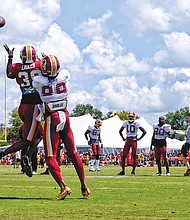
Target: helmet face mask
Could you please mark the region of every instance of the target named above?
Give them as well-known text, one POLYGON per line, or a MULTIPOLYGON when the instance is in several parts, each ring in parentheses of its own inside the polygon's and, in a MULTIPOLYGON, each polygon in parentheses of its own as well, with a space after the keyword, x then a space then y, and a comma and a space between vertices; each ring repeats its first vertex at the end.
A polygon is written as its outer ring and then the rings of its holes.
POLYGON ((164 125, 165 123, 165 118, 166 117, 163 116, 159 117, 158 121, 160 125, 164 125))
POLYGON ((37 55, 36 51, 34 47, 30 45, 25 45, 27 46, 24 46, 20 52, 20 59, 21 59, 23 64, 30 64, 36 61, 37 57, 37 55))
POLYGON ((58 74, 59 69, 60 67, 60 63, 57 57, 53 55, 48 55, 44 57, 41 61, 40 65, 42 73, 43 76, 51 78, 55 78, 58 74))
POLYGON ((98 127, 102 126, 102 123, 100 119, 97 119, 95 122, 95 126, 98 127))
POLYGON ((135 112, 129 112, 128 115, 128 120, 131 122, 135 120, 136 120, 136 116, 135 112))

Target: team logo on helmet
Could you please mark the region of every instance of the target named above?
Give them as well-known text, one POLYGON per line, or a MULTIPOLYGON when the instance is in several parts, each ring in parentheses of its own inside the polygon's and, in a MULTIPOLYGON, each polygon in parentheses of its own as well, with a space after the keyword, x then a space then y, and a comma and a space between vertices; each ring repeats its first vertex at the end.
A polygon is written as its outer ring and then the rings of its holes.
POLYGON ((136 120, 136 116, 135 112, 129 112, 128 115, 128 119, 132 121, 136 120))
POLYGON ((42 75, 43 75, 47 77, 53 78, 57 76, 58 74, 59 69, 60 67, 60 63, 57 57, 53 55, 47 55, 49 56, 45 56, 41 61, 40 66, 42 71, 42 75))
POLYGON ((30 45, 25 45, 27 46, 24 46, 20 52, 20 57, 22 61, 23 64, 30 64, 36 61, 37 57, 37 55, 36 51, 34 47, 30 45))

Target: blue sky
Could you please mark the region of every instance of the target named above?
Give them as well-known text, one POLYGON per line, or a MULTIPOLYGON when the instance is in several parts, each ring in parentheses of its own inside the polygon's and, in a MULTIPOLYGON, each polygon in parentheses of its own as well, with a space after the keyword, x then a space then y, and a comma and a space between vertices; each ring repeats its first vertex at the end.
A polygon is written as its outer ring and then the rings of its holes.
MULTIPOLYGON (((175 111, 186 106, 190 106, 190 97, 189 93, 190 85, 190 33, 189 29, 190 23, 190 0, 168 0, 164 1, 156 0, 64 0, 27 0, 7 0, 1 2, 0 13, 7 21, 6 26, 0 29, 0 78, 1 82, 0 95, 0 109, 1 113, 0 122, 4 120, 4 61, 6 53, 2 45, 7 44, 11 47, 15 47, 14 62, 20 62, 19 53, 24 44, 32 44, 38 51, 39 57, 41 52, 55 55, 59 58, 62 68, 68 69, 71 75, 71 88, 69 96, 69 112, 78 104, 91 104, 102 111, 105 115, 110 111, 134 111, 140 116, 144 117, 152 125, 160 115, 175 111)), ((21 95, 19 88, 14 80, 7 79, 7 112, 9 113, 19 104, 21 95)))

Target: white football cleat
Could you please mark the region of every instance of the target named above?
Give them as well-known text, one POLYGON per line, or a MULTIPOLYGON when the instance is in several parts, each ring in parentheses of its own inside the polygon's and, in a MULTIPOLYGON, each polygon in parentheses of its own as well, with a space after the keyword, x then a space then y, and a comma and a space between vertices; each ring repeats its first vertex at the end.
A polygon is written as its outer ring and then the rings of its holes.
POLYGON ((95 170, 93 167, 88 169, 90 170, 88 171, 95 172, 95 170))
POLYGON ((156 173, 155 176, 163 176, 163 174, 161 173, 156 173))
POLYGON ((100 172, 102 170, 100 168, 96 168, 96 170, 94 170, 100 172))

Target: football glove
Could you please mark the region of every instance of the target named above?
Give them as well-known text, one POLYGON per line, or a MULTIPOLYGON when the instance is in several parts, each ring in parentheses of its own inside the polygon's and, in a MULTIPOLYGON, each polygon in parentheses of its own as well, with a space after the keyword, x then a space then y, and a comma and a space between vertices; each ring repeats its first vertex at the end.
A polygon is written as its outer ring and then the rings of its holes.
POLYGON ((60 111, 58 111, 59 117, 60 118, 60 122, 56 127, 56 132, 62 131, 64 128, 66 121, 66 117, 64 112, 60 111))
POLYGON ((8 58, 11 59, 13 58, 13 53, 15 48, 10 49, 6 43, 5 45, 3 45, 8 54, 8 58))
POLYGON ((91 145, 91 143, 89 139, 88 141, 88 145, 91 145))
POLYGON ((175 133, 173 133, 169 135, 169 138, 174 139, 175 137, 175 133))
POLYGON ((101 148, 103 148, 103 144, 101 142, 101 148))
POLYGON ((46 57, 46 54, 42 52, 41 54, 42 58, 46 57))

